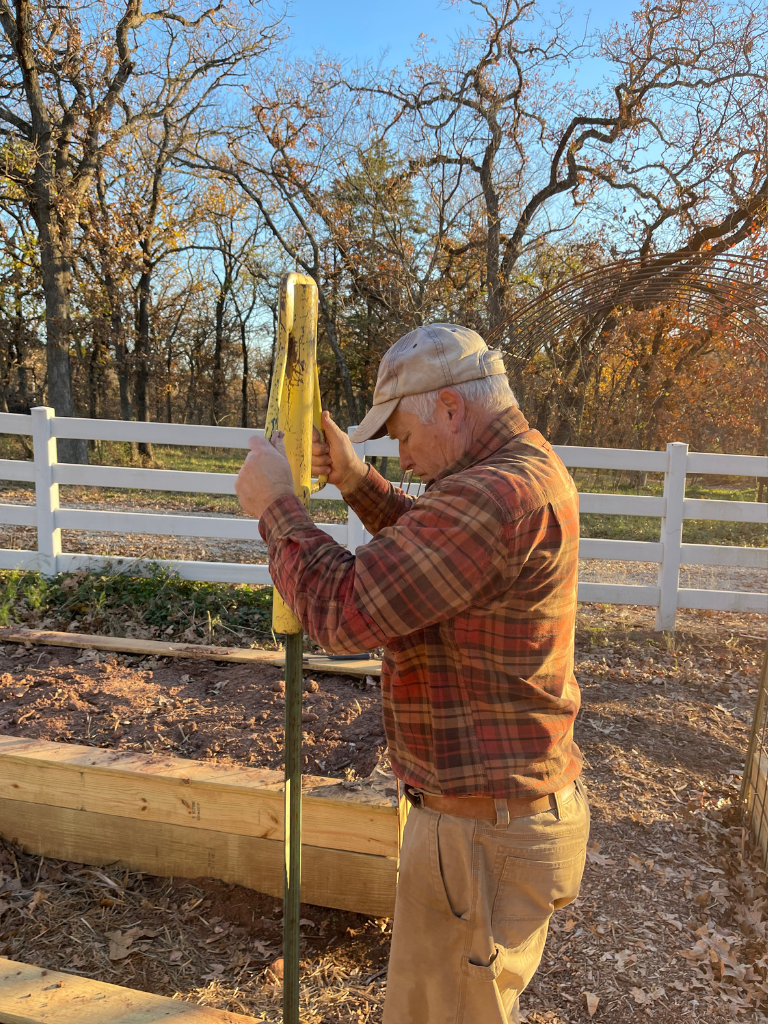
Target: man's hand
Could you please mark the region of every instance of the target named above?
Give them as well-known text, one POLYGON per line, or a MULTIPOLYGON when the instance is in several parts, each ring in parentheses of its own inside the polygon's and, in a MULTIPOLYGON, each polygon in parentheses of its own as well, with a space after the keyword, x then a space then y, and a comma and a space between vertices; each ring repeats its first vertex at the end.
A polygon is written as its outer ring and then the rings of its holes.
POLYGON ((312 476, 326 475, 329 483, 338 487, 342 494, 349 494, 362 482, 368 471, 368 467, 356 454, 349 438, 335 423, 328 412, 323 411, 321 421, 326 441, 321 441, 317 429, 313 427, 312 466, 312 476))
POLYGON ((235 488, 241 507, 247 515, 260 518, 268 507, 281 496, 295 494, 291 469, 285 453, 284 436, 283 432, 276 432, 269 441, 257 436, 251 437, 249 441, 250 451, 236 479, 235 488))

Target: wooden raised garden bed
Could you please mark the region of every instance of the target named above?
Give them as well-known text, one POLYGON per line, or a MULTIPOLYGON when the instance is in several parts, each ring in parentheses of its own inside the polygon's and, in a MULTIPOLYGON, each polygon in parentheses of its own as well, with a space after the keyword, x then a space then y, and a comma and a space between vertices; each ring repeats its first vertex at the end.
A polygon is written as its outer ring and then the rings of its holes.
MULTIPOLYGON (((95 865, 111 865, 162 876, 211 877, 279 897, 282 892, 283 860, 283 777, 279 771, 215 765, 194 760, 3 736, 0 740, 0 835, 37 855, 95 865)), ((393 779, 367 780, 353 788, 336 779, 304 776, 304 798, 302 890, 304 902, 381 917, 392 915, 397 874, 400 812, 393 779)))

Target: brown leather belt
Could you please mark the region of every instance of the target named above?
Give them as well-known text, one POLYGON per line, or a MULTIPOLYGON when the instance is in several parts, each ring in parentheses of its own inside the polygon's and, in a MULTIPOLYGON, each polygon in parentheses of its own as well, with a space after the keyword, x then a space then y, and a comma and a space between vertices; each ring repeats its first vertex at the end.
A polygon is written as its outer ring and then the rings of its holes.
MULTIPOLYGON (((497 808, 495 798, 482 796, 445 796, 419 793, 420 801, 424 806, 438 813, 468 818, 497 820, 497 808)), ((504 802, 507 806, 510 818, 523 817, 543 812, 557 807, 557 800, 563 801, 570 798, 575 789, 573 782, 556 793, 537 798, 507 798, 504 802)))

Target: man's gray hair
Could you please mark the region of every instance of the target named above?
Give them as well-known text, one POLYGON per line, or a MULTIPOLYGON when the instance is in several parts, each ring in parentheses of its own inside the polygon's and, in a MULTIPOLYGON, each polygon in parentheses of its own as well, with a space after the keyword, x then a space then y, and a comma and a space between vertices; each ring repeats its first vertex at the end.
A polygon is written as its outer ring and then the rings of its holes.
MULTIPOLYGON (((495 374, 448 387, 460 394, 466 402, 479 405, 488 412, 501 412, 510 407, 517 407, 517 401, 510 387, 508 379, 505 374, 495 374)), ((400 400, 399 408, 408 413, 416 414, 422 423, 429 424, 433 423, 439 395, 445 388, 419 394, 405 396, 400 400)))

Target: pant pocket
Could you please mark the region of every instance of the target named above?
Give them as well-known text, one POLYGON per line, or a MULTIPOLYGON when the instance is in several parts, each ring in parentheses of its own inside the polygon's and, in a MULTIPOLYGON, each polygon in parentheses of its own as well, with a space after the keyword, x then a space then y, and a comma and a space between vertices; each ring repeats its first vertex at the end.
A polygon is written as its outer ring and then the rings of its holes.
POLYGON ((585 864, 586 840, 569 838, 556 845, 510 853, 505 858, 492 911, 492 930, 495 941, 508 948, 513 948, 526 941, 534 932, 548 921, 554 911, 572 902, 578 895, 585 864))
POLYGON ((464 921, 469 920, 473 896, 473 829, 471 820, 436 814, 432 823, 432 849, 431 853, 432 873, 437 897, 455 918, 464 921))

